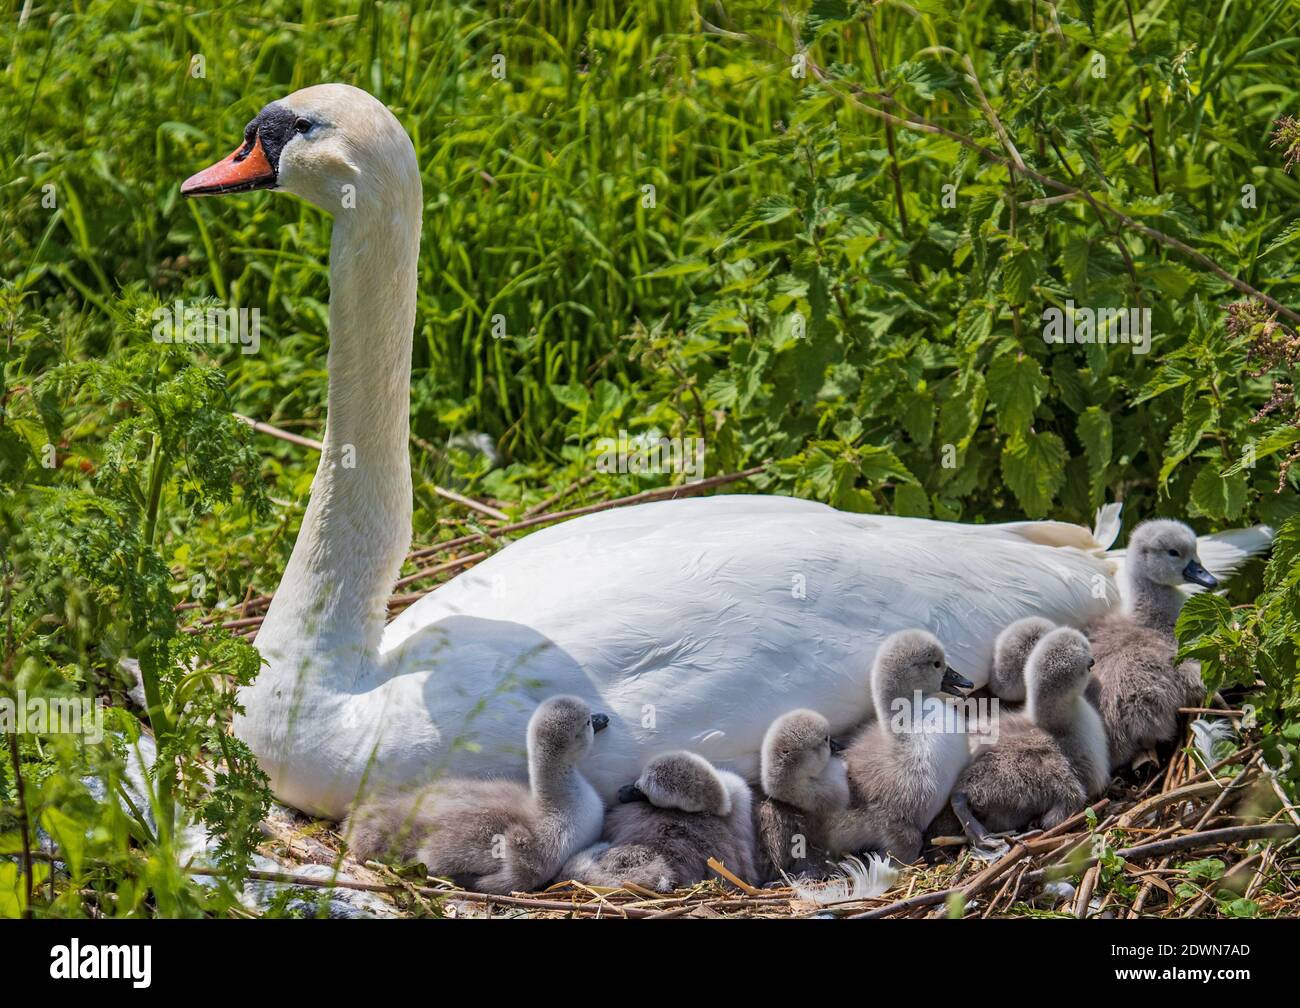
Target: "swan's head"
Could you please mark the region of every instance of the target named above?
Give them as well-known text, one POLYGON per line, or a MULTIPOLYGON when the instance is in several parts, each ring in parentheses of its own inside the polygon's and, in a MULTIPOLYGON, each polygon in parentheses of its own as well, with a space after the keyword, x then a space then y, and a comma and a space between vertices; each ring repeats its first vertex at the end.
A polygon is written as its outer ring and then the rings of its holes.
POLYGON ((1029 654, 1042 637, 1054 628, 1054 623, 1041 617, 1028 617, 1014 622, 1003 629, 995 640, 993 666, 990 678, 990 690, 1001 700, 1016 703, 1023 702, 1026 695, 1024 680, 1024 671, 1029 654))
POLYGON ((1061 626, 1044 635, 1031 652, 1026 666, 1027 710, 1031 720, 1041 724, 1067 719, 1076 699, 1085 692, 1094 662, 1088 639, 1076 629, 1061 626))
POLYGON ((701 813, 722 816, 730 814, 732 804, 731 796, 722 778, 710 762, 693 752, 680 751, 659 755, 647 763, 637 781, 620 789, 619 798, 622 803, 645 801, 659 808, 674 809, 690 813, 701 813))
POLYGON ((911 699, 917 690, 924 695, 947 693, 961 696, 961 690, 973 688, 973 684, 947 665, 944 648, 938 639, 924 630, 915 629, 898 632, 887 637, 877 653, 872 672, 872 684, 878 710, 897 698, 911 699))
POLYGON ((386 208, 418 212, 421 200, 420 178, 413 145, 403 127, 385 105, 363 90, 343 84, 323 84, 302 89, 265 106, 246 126, 242 143, 231 155, 187 179, 180 189, 184 196, 216 195, 274 188, 293 193, 334 215, 375 213, 386 208))
POLYGON ((530 760, 552 767, 572 767, 582 760, 592 748, 595 734, 607 727, 609 720, 607 715, 592 712, 586 702, 574 696, 556 696, 543 701, 537 708, 529 721, 527 739, 530 760))
POLYGON ((1143 580, 1166 586, 1175 586, 1189 582, 1210 589, 1217 587, 1219 581, 1200 564, 1197 552, 1197 539, 1192 529, 1180 522, 1164 519, 1146 521, 1138 526, 1131 535, 1126 553, 1126 562, 1130 578, 1135 581, 1143 580))
POLYGON ((833 757, 838 747, 832 738, 829 722, 816 711, 802 709, 789 712, 774 721, 765 735, 760 755, 760 778, 765 794, 806 811, 846 807, 850 798, 846 767, 843 760, 833 757))

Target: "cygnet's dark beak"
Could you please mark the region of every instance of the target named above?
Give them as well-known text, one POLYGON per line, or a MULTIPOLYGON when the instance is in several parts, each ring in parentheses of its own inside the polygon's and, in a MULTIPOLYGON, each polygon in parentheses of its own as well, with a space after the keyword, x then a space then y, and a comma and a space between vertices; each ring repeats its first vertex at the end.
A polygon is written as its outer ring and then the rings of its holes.
POLYGON ((839 741, 832 737, 829 741, 830 749, 832 754, 837 754, 842 752, 847 748, 846 744, 839 741))
POLYGON ((645 793, 641 790, 637 784, 633 783, 621 787, 618 792, 618 796, 619 802, 624 804, 636 802, 648 802, 648 798, 645 793))
POLYGON ((944 692, 959 696, 963 695, 961 691, 973 688, 973 683, 969 680, 962 676, 949 666, 946 666, 940 688, 944 692))
POLYGON ((1185 581, 1210 589, 1217 588, 1219 581, 1194 558, 1186 566, 1182 573, 1185 581))
POLYGON ((606 714, 600 713, 594 713, 591 718, 591 722, 594 733, 598 733, 605 729, 609 723, 609 718, 606 714))

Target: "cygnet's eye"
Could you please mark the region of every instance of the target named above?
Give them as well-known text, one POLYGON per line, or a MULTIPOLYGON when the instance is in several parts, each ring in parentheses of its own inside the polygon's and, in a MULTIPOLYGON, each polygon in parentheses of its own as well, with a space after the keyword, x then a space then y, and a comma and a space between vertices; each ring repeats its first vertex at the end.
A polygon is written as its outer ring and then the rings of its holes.
POLYGON ((1094 667, 1095 665, 1095 659, 1090 659, 1088 663, 1088 668, 1090 669, 1094 667))
POLYGON ((1172 548, 1168 550, 1168 554, 1172 557, 1180 557, 1180 551, 1172 548))
POLYGON ((936 661, 933 663, 933 667, 937 669, 940 668, 942 663, 940 661, 936 661))
POLYGON ((294 127, 296 133, 304 134, 310 130, 312 125, 311 121, 303 117, 298 117, 295 122, 294 127))

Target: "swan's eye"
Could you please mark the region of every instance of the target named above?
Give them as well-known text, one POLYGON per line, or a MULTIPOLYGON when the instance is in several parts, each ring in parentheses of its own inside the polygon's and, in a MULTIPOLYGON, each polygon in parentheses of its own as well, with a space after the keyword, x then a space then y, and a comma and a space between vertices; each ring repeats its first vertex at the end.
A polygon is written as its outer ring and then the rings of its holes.
POLYGON ((1180 551, 1176 549, 1169 549, 1168 554, 1172 557, 1180 557, 1180 551))
POLYGON ((303 134, 309 131, 312 125, 311 121, 303 117, 298 117, 295 122, 294 127, 296 133, 303 134))
POLYGON ((937 669, 941 667, 941 662, 939 661, 935 661, 933 667, 937 669))

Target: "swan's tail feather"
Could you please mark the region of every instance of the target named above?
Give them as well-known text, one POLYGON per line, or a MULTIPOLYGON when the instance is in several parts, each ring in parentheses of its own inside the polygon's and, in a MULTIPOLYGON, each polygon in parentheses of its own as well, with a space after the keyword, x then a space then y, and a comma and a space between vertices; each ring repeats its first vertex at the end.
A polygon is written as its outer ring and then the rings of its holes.
POLYGON ((1200 537, 1198 541, 1198 552, 1201 563, 1218 578, 1226 578, 1236 573, 1250 557, 1268 552, 1276 533, 1271 526, 1257 525, 1252 527, 1229 530, 1200 537))
POLYGON ((1109 550, 1117 540, 1121 529, 1122 521, 1121 516, 1122 502, 1113 502, 1104 505, 1097 510, 1094 527, 1093 538, 1102 549, 1109 550))

